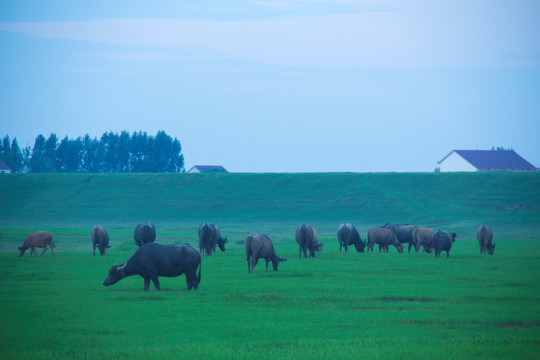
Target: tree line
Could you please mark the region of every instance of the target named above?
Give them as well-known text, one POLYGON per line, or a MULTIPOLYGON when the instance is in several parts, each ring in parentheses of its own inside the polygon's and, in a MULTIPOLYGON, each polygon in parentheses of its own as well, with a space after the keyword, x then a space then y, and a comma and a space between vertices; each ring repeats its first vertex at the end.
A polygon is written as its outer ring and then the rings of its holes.
POLYGON ((33 147, 29 146, 21 149, 15 137, 11 142, 9 135, 5 135, 0 144, 0 158, 15 172, 32 172, 36 173, 51 172, 115 173, 126 172, 185 172, 181 144, 177 138, 173 139, 163 131, 159 131, 155 137, 141 131, 130 134, 126 130, 119 133, 105 132, 100 139, 92 138, 87 134, 83 137, 71 139, 66 136, 60 141, 54 132, 47 138, 41 134, 36 137, 33 147))

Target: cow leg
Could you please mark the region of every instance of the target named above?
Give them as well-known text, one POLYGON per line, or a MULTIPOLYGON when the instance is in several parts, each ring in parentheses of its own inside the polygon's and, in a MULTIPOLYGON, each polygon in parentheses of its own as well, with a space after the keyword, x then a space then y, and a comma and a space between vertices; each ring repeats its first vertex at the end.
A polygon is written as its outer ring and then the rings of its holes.
POLYGON ((449 252, 449 250, 445 251, 447 252, 447 257, 450 257, 449 252))
POLYGON ((159 280, 157 275, 155 275, 151 277, 151 279, 157 291, 158 290, 159 292, 160 288, 160 285, 159 280))
POLYGON ((268 269, 268 266, 269 260, 267 259, 265 259, 266 264, 265 265, 265 270, 267 273, 268 269))
POLYGON ((147 292, 149 290, 150 278, 144 278, 144 291, 147 292))
POLYGON ((299 247, 299 258, 301 258, 302 253, 302 249, 300 245, 299 247))
POLYGON ((47 246, 45 243, 44 248, 40 256, 42 257, 45 252, 47 248, 47 246))
POLYGON ((189 291, 193 289, 197 290, 197 278, 196 273, 194 270, 193 272, 189 271, 191 272, 186 272, 186 282, 188 290, 189 291))

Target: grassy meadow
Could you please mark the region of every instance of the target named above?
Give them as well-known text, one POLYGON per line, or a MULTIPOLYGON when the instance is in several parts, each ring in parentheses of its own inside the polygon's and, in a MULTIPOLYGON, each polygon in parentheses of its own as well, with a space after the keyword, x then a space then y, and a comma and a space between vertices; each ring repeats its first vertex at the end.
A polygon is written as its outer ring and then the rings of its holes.
POLYGON ((0 210, 0 331, 0 359, 108 359, 184 358, 203 359, 389 359, 537 359, 540 348, 540 173, 414 174, 9 174, 0 176, 2 203, 0 210), (107 288, 101 284, 113 262, 124 263, 136 249, 132 235, 137 222, 150 221, 156 225, 158 243, 197 243, 197 226, 206 221, 214 222, 228 238, 227 251, 202 257, 202 281, 197 291, 186 291, 185 277, 160 278, 162 291, 143 292, 143 278, 130 276, 107 288), (436 259, 433 254, 399 253, 392 247, 389 254, 340 252, 336 236, 337 226, 343 222, 353 222, 364 240, 368 229, 388 222, 407 223, 455 231, 459 234, 448 258, 436 259), (260 261, 253 274, 248 274, 243 242, 249 232, 264 232, 272 238, 277 253, 289 260, 280 264, 278 272, 264 272, 264 261, 260 261), (55 235, 55 257, 48 250, 42 258, 18 257, 17 250, 28 232, 47 229, 55 235), (316 258, 299 259, 294 234, 296 227, 304 222, 315 227, 324 246, 316 258), (112 247, 104 257, 92 256, 90 229, 95 224, 103 224, 109 231, 112 247), (480 255, 475 230, 483 222, 493 227, 496 248, 494 256, 480 255))

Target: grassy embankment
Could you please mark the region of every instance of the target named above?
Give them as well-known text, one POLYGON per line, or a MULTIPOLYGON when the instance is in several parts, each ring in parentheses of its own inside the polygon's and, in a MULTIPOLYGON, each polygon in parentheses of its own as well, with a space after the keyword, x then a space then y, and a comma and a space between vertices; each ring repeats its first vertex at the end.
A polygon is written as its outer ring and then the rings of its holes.
POLYGON ((0 358, 223 358, 417 358, 536 358, 540 350, 540 174, 488 173, 484 174, 268 174, 156 175, 18 175, 0 176, 3 204, 0 210, 1 339, 0 358), (131 236, 136 223, 146 220, 156 223, 158 241, 167 243, 186 242, 196 244, 196 227, 204 221, 215 222, 230 239, 226 252, 203 258, 203 279, 197 292, 186 292, 184 277, 161 280, 163 292, 143 293, 140 277, 127 278, 107 289, 100 285, 113 261, 123 262, 136 250, 131 236), (364 238, 369 227, 391 222, 412 223, 457 231, 459 236, 448 259, 425 254, 383 254, 339 253, 335 233, 339 222, 353 221, 364 238), (243 252, 243 239, 250 231, 265 232, 274 240, 276 251, 289 259, 277 272, 264 273, 264 261, 249 276, 243 252), (44 228, 54 233, 58 251, 54 258, 47 252, 43 258, 17 257, 15 251, 26 233, 44 228), (293 231, 301 223, 308 223, 317 228, 325 249, 314 259, 299 259, 293 231), (90 228, 100 222, 110 230, 112 246, 106 257, 91 257, 90 228), (487 223, 493 227, 497 245, 495 256, 480 256, 474 235, 477 225, 487 223))

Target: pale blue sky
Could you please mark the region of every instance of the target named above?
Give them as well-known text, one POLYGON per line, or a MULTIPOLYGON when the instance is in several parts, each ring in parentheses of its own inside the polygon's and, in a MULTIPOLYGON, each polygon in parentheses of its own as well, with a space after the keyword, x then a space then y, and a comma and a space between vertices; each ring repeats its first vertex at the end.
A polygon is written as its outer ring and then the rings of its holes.
POLYGON ((181 141, 187 169, 196 164, 221 164, 231 171, 245 172, 368 171, 431 171, 451 149, 488 149, 494 146, 511 147, 536 166, 540 164, 540 1, 455 0, 447 1, 350 0, 118 1, 0 0, 0 135, 16 136, 21 146, 32 145, 37 134, 77 137, 87 133, 98 138, 104 131, 146 131, 153 135, 160 129, 181 141))

